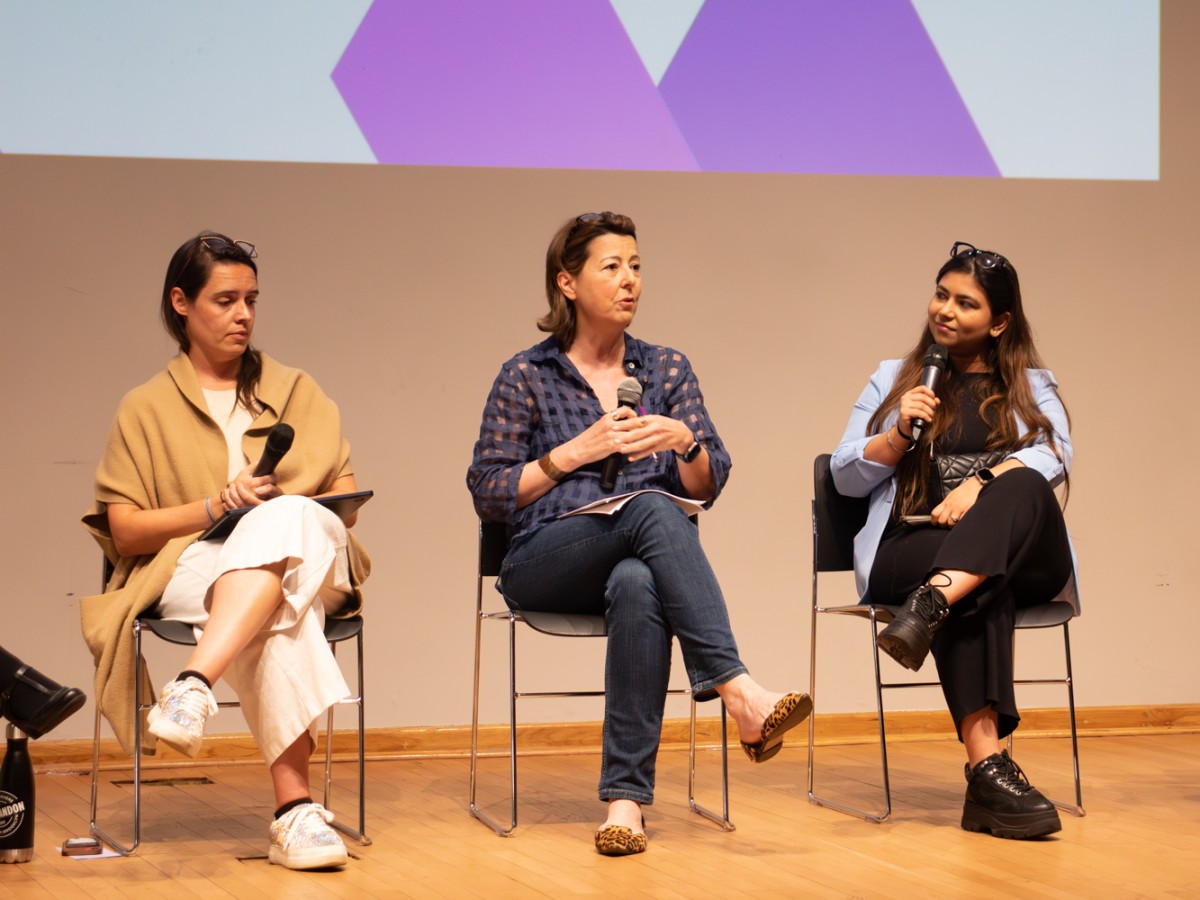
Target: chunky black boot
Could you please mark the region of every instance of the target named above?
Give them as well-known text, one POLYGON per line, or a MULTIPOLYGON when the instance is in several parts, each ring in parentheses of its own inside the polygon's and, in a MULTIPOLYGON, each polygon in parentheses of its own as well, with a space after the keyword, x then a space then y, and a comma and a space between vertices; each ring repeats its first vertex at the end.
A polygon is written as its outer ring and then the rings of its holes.
POLYGON ((17 670, 12 684, 0 696, 0 715, 34 739, 40 738, 84 705, 87 697, 81 690, 62 686, 26 665, 17 670))
POLYGON ((973 768, 966 766, 968 785, 962 819, 962 829, 973 832, 988 832, 997 837, 1023 839, 1043 836, 1061 831, 1061 822, 1053 803, 1032 786, 1021 769, 1008 755, 1007 750, 984 759, 973 768))
POLYGON ((937 588, 927 584, 921 586, 911 593, 893 621, 877 637, 877 646, 906 668, 915 671, 920 669, 928 654, 933 636, 950 611, 944 594, 937 588))

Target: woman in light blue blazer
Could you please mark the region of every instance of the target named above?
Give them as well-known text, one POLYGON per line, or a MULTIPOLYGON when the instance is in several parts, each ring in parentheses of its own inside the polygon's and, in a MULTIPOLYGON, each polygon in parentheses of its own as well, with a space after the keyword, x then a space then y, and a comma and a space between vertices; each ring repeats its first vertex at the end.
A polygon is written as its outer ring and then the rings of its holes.
POLYGON ((1012 640, 1016 608, 1060 599, 1078 608, 1072 549, 1054 487, 1066 481, 1072 457, 1068 417, 1053 376, 1040 361, 1023 308, 1017 271, 1005 257, 958 241, 940 270, 918 341, 903 359, 883 361, 858 399, 831 465, 835 484, 845 496, 870 496, 868 521, 855 540, 856 579, 864 603, 903 604, 894 621, 879 634, 878 646, 907 668, 917 670, 932 651, 946 700, 968 758, 963 829, 1025 839, 1059 831, 1061 824, 1053 804, 1035 789, 999 744, 1019 723, 1013 687, 1012 640), (933 390, 922 382, 932 346, 948 363, 933 390))

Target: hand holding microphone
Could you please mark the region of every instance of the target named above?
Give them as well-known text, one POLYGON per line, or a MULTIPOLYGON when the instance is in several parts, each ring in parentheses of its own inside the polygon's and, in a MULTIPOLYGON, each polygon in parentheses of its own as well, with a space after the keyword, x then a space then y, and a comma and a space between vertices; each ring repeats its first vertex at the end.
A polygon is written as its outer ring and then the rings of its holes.
MULTIPOLYGON (((642 385, 635 378, 625 378, 617 385, 617 395, 618 407, 626 407, 636 411, 640 403, 642 392, 642 385)), ((612 491, 615 486, 617 476, 623 461, 622 453, 613 453, 606 458, 602 471, 601 488, 605 491, 612 491)))
POLYGON ((273 474, 282 457, 291 449, 295 435, 292 427, 286 423, 280 422, 275 425, 267 436, 265 449, 252 474, 252 478, 273 474))
POLYGON ((267 437, 264 450, 258 462, 252 468, 248 466, 221 492, 220 499, 223 506, 228 510, 250 505, 257 505, 283 493, 273 482, 254 485, 249 481, 274 475, 276 467, 292 446, 295 436, 293 428, 286 423, 280 422, 273 427, 267 437))
MULTIPOLYGON (((936 343, 930 346, 925 356, 921 384, 931 392, 934 392, 942 374, 946 368, 948 360, 948 354, 946 348, 936 343)), ((923 416, 912 417, 911 428, 911 439, 913 443, 918 441, 922 432, 928 425, 928 415, 933 411, 931 410, 923 416)))

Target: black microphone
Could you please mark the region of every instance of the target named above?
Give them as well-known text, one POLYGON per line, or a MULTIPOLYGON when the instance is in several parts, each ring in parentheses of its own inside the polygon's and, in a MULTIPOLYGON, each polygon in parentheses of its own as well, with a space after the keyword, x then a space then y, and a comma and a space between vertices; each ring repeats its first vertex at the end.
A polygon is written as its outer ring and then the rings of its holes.
POLYGON ((264 451, 252 474, 256 477, 272 474, 282 457, 288 452, 294 440, 294 429, 286 423, 280 422, 273 427, 267 437, 264 451))
MULTIPOLYGON (((921 384, 927 387, 931 390, 935 390, 938 382, 947 365, 948 353, 944 346, 935 343, 929 347, 924 359, 924 367, 921 384)), ((929 424, 921 419, 914 419, 912 423, 912 439, 914 443, 918 440, 922 431, 929 424)))
MULTIPOLYGON (((617 397, 618 405, 636 410, 639 405, 643 389, 640 383, 634 378, 625 378, 617 385, 617 397)), ((618 472, 623 462, 623 456, 619 453, 613 453, 605 461, 602 472, 601 486, 604 491, 610 491, 614 489, 618 472)))

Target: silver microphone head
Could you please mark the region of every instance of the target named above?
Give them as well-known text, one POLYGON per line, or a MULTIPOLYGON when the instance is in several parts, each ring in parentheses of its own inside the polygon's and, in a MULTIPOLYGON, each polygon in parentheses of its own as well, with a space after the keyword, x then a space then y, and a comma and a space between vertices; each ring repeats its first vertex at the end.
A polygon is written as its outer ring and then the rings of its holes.
POLYGON ((617 385, 617 397, 618 405, 632 408, 636 408, 639 404, 643 391, 642 385, 634 378, 625 378, 617 385))

